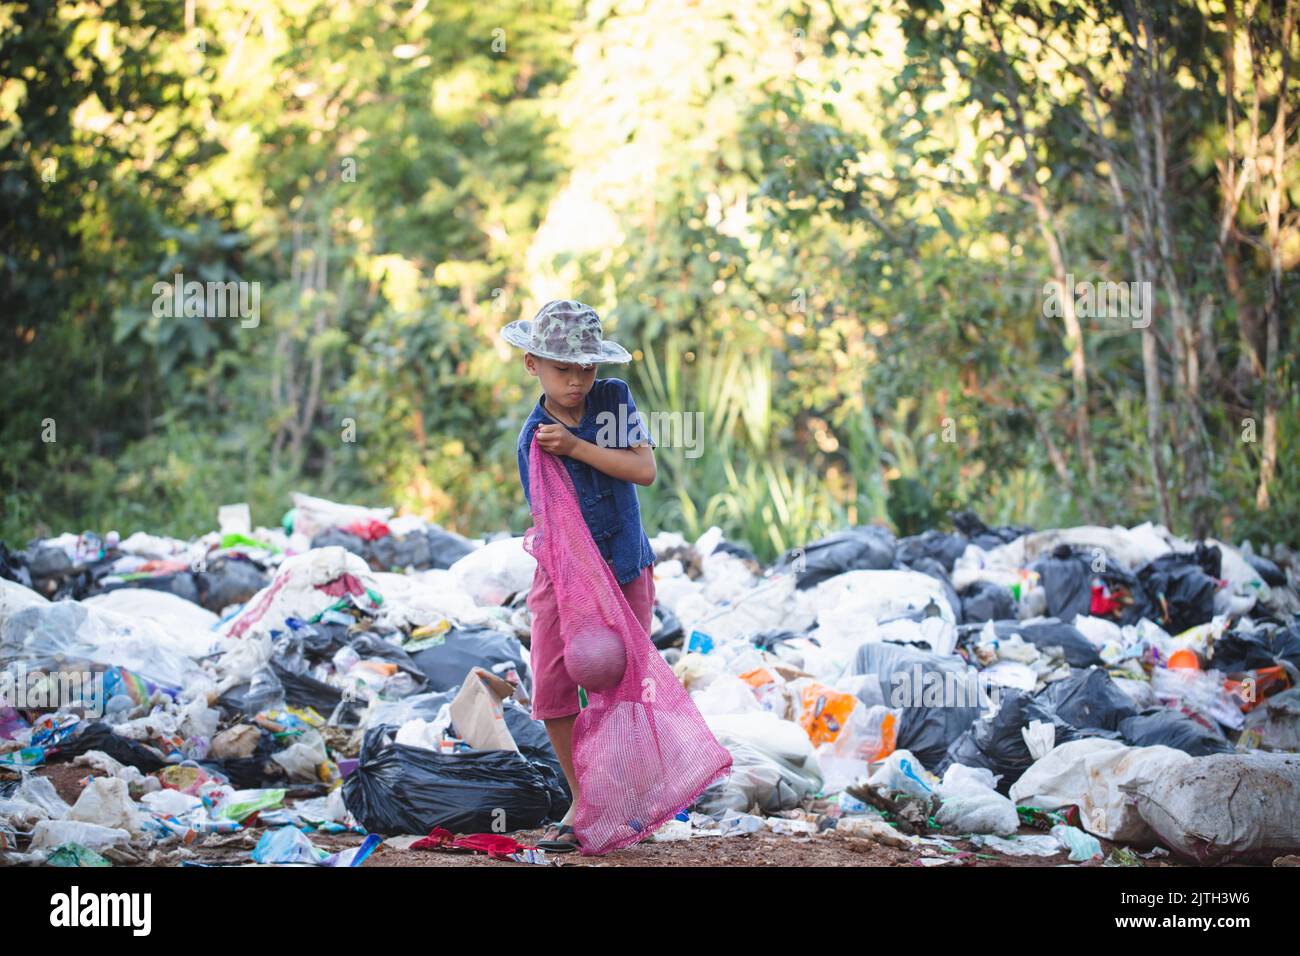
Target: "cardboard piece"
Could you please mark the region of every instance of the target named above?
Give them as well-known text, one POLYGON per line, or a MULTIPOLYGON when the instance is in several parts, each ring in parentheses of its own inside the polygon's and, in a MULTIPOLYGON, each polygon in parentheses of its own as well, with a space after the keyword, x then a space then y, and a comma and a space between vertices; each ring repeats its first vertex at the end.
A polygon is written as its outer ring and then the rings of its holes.
POLYGON ((450 715, 458 737, 477 750, 512 750, 519 751, 505 721, 502 702, 515 694, 512 684, 477 666, 468 673, 459 692, 450 705, 450 715))

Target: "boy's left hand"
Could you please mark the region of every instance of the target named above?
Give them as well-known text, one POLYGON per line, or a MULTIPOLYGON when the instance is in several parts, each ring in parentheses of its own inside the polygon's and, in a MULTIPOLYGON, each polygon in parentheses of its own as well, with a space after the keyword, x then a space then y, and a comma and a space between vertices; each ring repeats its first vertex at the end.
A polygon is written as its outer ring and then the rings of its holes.
POLYGON ((579 442, 575 435, 562 425, 554 424, 540 425, 536 433, 537 441, 540 448, 551 454, 559 456, 569 456, 579 442))

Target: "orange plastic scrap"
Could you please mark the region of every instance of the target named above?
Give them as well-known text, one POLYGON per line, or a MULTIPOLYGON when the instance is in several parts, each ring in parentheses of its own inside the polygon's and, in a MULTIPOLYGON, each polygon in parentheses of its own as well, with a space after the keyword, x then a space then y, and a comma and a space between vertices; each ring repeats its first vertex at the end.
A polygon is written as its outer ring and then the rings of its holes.
POLYGON ((1166 666, 1170 669, 1178 669, 1199 670, 1200 666, 1196 653, 1189 649, 1184 648, 1173 653, 1170 657, 1166 666))
POLYGON ((382 677, 390 677, 397 673, 398 667, 396 663, 379 659, 365 659, 357 663, 353 669, 364 669, 382 677))
POLYGON ((1236 698, 1242 711, 1249 712, 1260 704, 1268 697, 1287 689, 1290 685, 1290 679, 1285 669, 1280 666, 1273 666, 1233 674, 1224 680, 1223 686, 1225 690, 1236 698))
POLYGON ((764 667, 759 667, 741 674, 740 678, 753 688, 757 688, 770 683, 774 683, 775 679, 773 675, 764 667))
POLYGON ((891 712, 884 717, 881 726, 882 745, 880 750, 870 758, 870 763, 885 759, 897 748, 896 743, 897 728, 895 714, 891 712))
POLYGON ((834 740, 846 724, 849 716, 857 702, 857 698, 852 695, 834 690, 824 685, 814 683, 803 688, 800 724, 808 734, 813 744, 817 745, 834 740))

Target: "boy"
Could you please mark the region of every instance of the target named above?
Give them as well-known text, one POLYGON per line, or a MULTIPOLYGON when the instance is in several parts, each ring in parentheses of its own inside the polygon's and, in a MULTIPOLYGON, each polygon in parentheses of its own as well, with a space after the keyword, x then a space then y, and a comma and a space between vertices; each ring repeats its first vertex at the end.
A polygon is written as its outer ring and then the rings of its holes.
MULTIPOLYGON (((572 478, 583 517, 602 556, 610 566, 633 612, 649 635, 655 593, 653 575, 654 553, 642 527, 635 484, 651 485, 656 475, 652 441, 644 428, 627 384, 617 378, 595 380, 596 363, 629 363, 632 357, 622 346, 603 338, 601 319, 591 307, 572 300, 554 300, 543 306, 532 320, 513 321, 502 330, 504 340, 525 351, 524 366, 541 384, 543 393, 520 432, 517 455, 521 482, 530 505, 529 456, 534 433, 541 449, 560 457, 572 478)), ((566 670, 556 597, 550 581, 539 565, 527 603, 532 614, 531 665, 533 673, 532 718, 543 720, 573 795, 573 804, 538 845, 554 852, 570 852, 578 848, 572 825, 579 791, 572 763, 572 730, 580 708, 577 687, 566 670)))

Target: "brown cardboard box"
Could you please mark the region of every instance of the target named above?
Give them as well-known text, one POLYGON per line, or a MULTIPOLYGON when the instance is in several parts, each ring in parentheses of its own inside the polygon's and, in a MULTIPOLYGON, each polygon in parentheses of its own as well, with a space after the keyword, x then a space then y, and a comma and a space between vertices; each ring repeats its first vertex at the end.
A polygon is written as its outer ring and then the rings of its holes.
POLYGON ((502 702, 514 695, 514 689, 511 684, 483 669, 475 667, 468 673, 460 691, 450 705, 450 715, 458 736, 477 750, 519 750, 505 721, 502 702))

